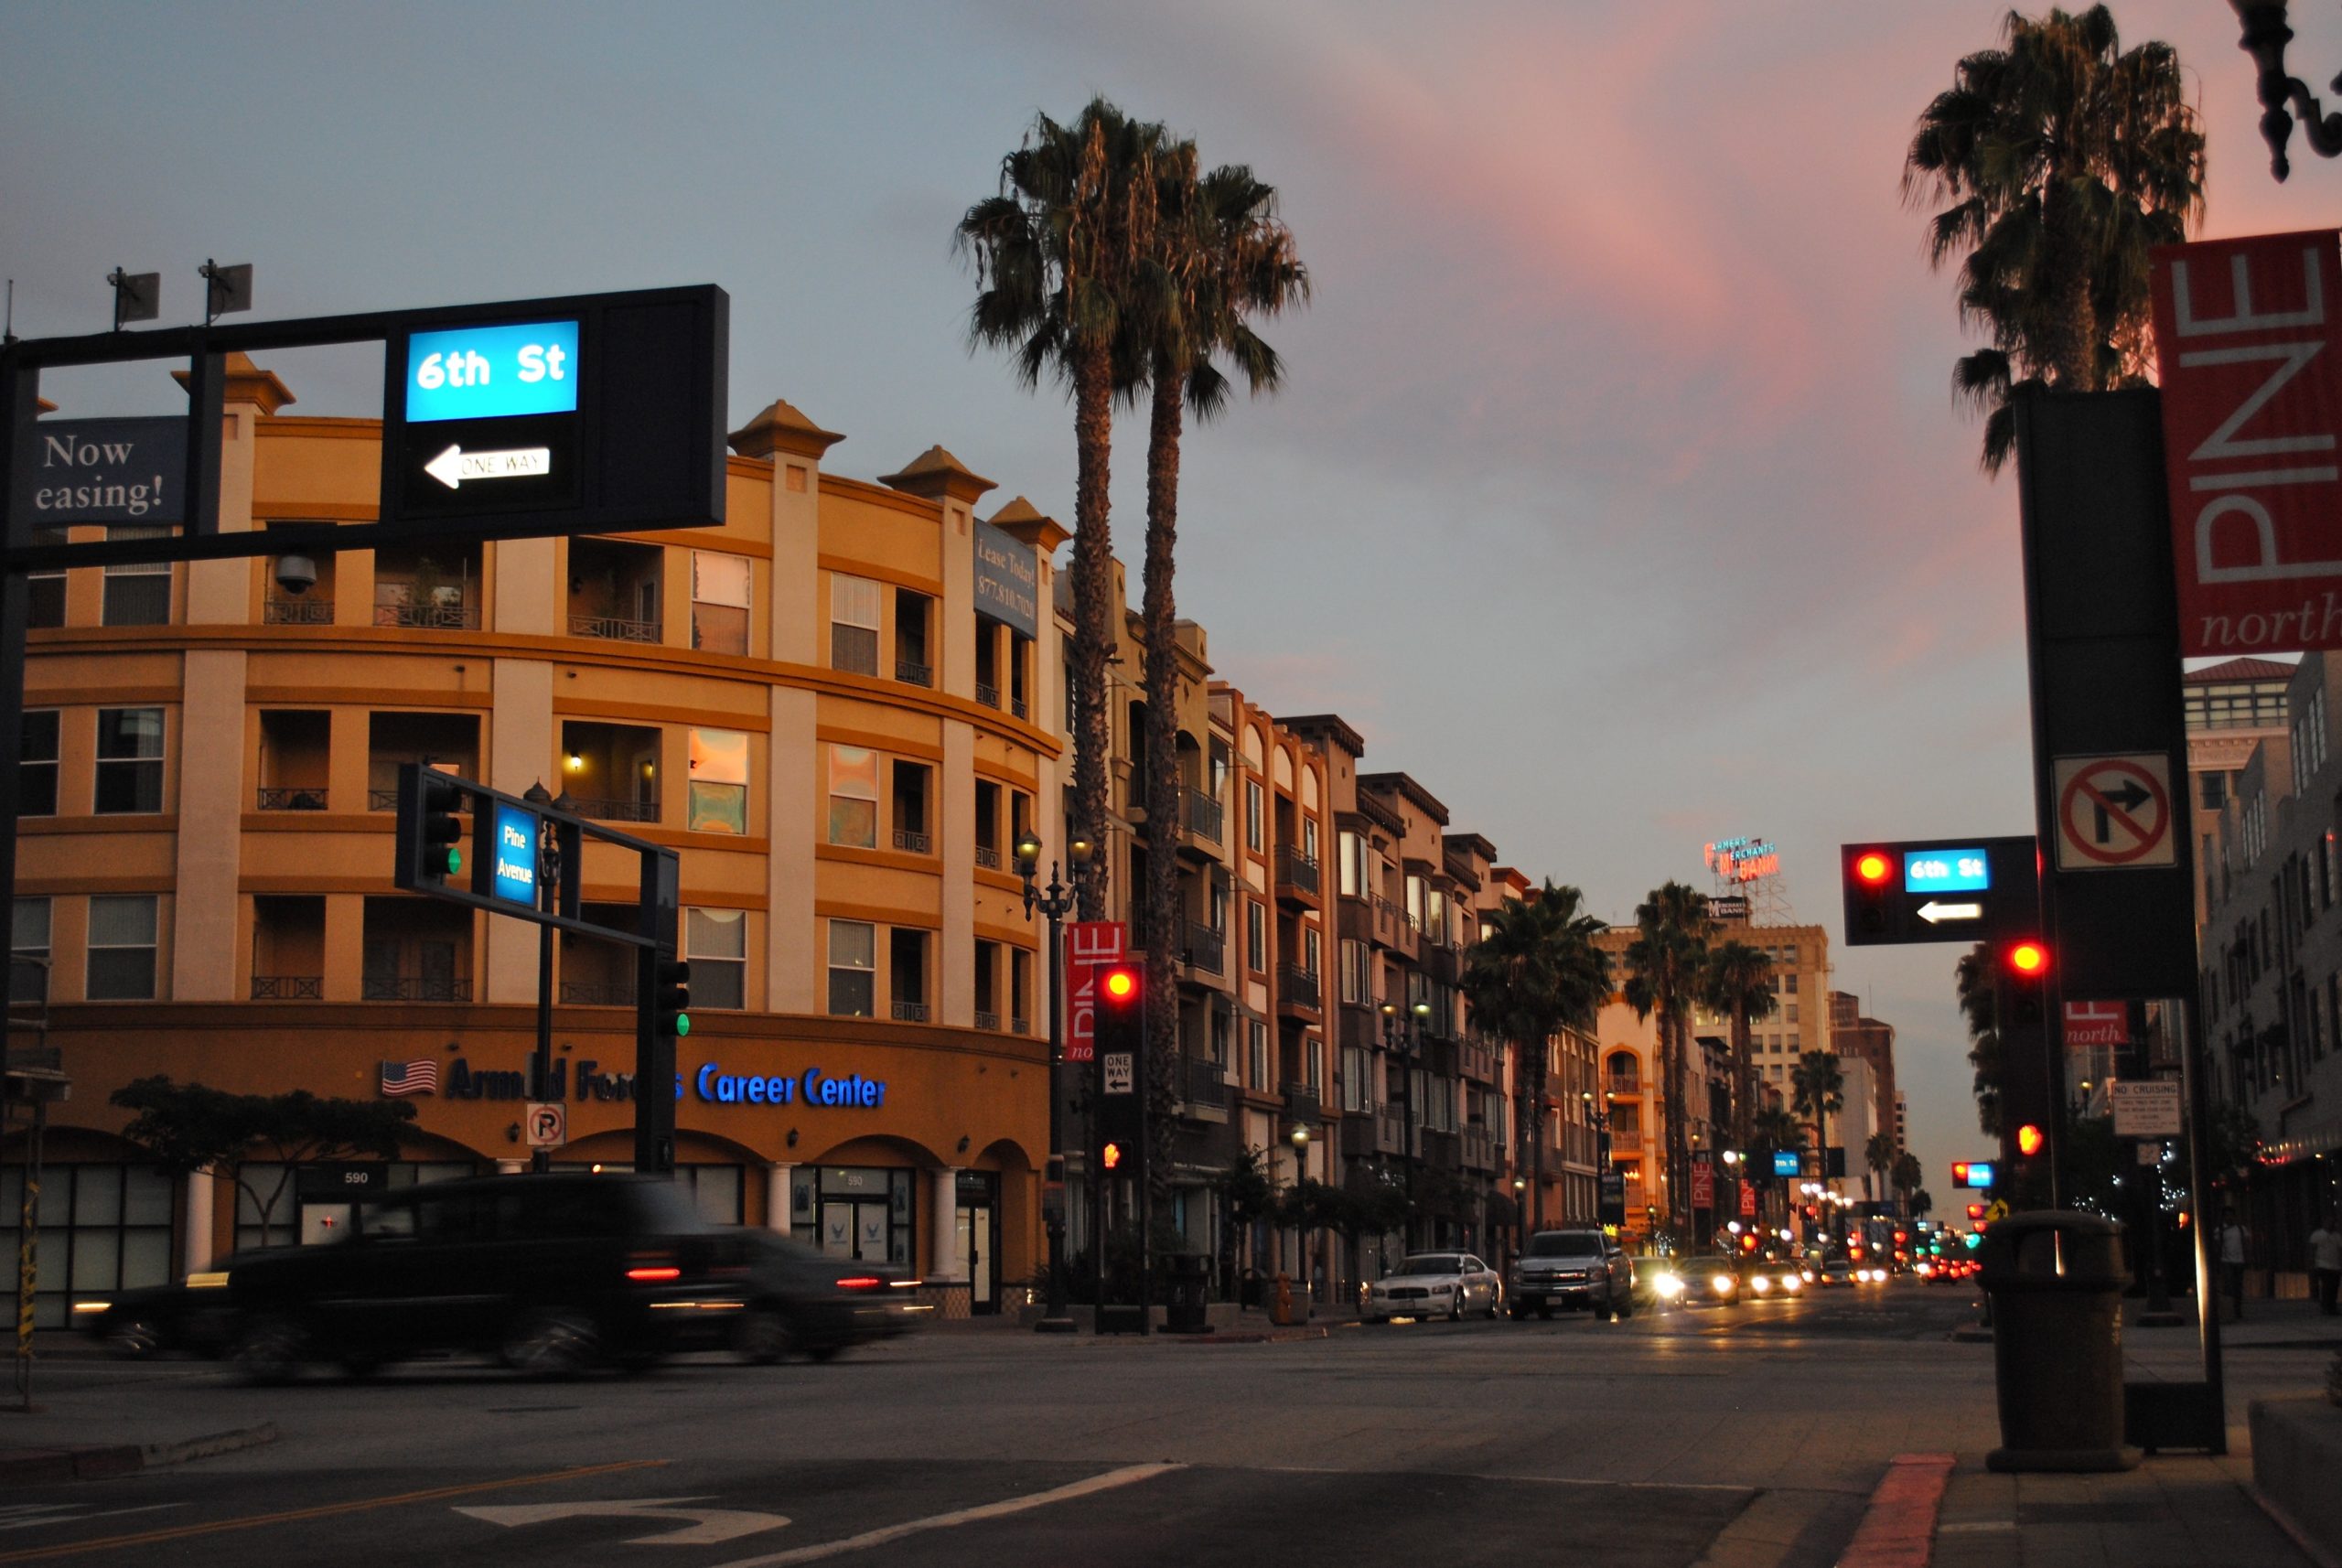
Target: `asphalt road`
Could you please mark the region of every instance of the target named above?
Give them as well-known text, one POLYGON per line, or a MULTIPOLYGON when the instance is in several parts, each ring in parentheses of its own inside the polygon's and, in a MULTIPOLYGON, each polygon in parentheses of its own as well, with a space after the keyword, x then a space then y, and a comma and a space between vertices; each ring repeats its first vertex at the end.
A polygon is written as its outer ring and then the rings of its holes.
POLYGON ((828 1560, 892 1564, 1295 1563, 1688 1564, 1734 1541, 1772 1543, 1751 1562, 1831 1563, 1890 1456, 1909 1451, 1980 1450, 1992 1444, 1991 1348, 1945 1337, 1974 1311, 1971 1292, 1905 1283, 1784 1302, 1640 1314, 1634 1319, 1335 1326, 1327 1338, 1266 1345, 1044 1338, 995 1326, 953 1326, 830 1362, 757 1369, 693 1359, 648 1377, 530 1383, 482 1366, 426 1363, 360 1385, 324 1375, 289 1389, 247 1390, 205 1363, 44 1362, 40 1415, 0 1417, 0 1443, 166 1441, 274 1422, 278 1443, 112 1481, 26 1487, 0 1499, 0 1562, 182 1568, 257 1564, 729 1567, 828 1560))

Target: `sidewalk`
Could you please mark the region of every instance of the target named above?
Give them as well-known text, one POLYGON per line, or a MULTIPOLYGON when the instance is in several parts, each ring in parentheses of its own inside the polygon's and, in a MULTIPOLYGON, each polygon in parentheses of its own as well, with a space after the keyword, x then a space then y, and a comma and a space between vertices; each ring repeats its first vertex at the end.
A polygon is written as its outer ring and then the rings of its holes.
POLYGON ((2165 1456, 2146 1459, 2133 1471, 2104 1475, 1998 1475, 1986 1472, 1979 1455, 1963 1455, 1950 1477, 1935 1526, 1933 1562, 1937 1568, 2059 1568, 2119 1564, 2123 1568, 2306 1568, 2315 1562, 2252 1500, 2249 1455, 2221 1457, 2165 1456))

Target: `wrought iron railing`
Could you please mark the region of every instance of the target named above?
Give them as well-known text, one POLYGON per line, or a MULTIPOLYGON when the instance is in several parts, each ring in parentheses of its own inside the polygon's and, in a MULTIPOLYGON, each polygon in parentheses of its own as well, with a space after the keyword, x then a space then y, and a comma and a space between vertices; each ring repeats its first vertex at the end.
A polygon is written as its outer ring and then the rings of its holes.
POLYGON ((1321 1121, 1322 1104, 1319 1091, 1316 1087, 1301 1083, 1288 1082, 1282 1087, 1288 1117, 1305 1124, 1314 1124, 1321 1121))
POLYGON ((322 977, 305 975, 255 975, 251 977, 251 1000, 322 1000, 322 977))
POLYGON ((897 999, 892 1002, 892 1016, 895 1021, 926 1023, 929 1019, 929 1006, 923 1002, 897 999))
POLYGON ((1187 829, 1197 835, 1216 844, 1223 843, 1225 810, 1219 800, 1202 791, 1189 787, 1182 787, 1180 790, 1182 817, 1187 829))
POLYGON ((931 853, 932 847, 930 836, 923 832, 897 827, 893 832, 893 841, 896 849, 909 853, 924 854, 931 853))
POLYGON ((896 666, 896 679, 900 682, 927 687, 933 686, 933 671, 931 666, 898 657, 896 666))
POLYGON ((977 845, 974 852, 975 861, 979 866, 998 871, 1002 865, 1002 854, 997 847, 987 845, 977 845))
POLYGON ((975 684, 974 693, 975 700, 980 703, 998 709, 1001 705, 999 691, 995 685, 979 682, 975 684))
POLYGON ((662 640, 662 623, 655 620, 640 620, 614 616, 588 616, 572 614, 569 618, 570 633, 575 636, 641 644, 658 644, 662 640))
POLYGON ((1279 989, 1284 1000, 1290 1004, 1311 1010, 1318 1010, 1321 1004, 1319 975, 1290 964, 1279 965, 1278 973, 1279 989))
POLYGON ((1223 1065, 1205 1058, 1184 1057, 1184 1099, 1188 1104, 1223 1110, 1229 1105, 1229 1093, 1223 1065))
POLYGON ((1010 1032, 1021 1035, 1029 1035, 1032 1031, 1032 1026, 1028 1019, 1022 1017, 1012 1017, 1010 1021, 1010 1032))
POLYGON ((335 607, 331 597, 270 597, 264 600, 263 624, 315 626, 333 624, 335 607))
POLYGON ((996 1012, 978 1010, 974 1014, 975 1026, 982 1029, 997 1031, 1001 1026, 1001 1015, 996 1012))
POLYGON ((398 797, 396 789, 369 789, 367 808, 370 812, 391 811, 397 810, 398 797))
POLYGON ((467 1003, 471 1000, 472 983, 465 979, 413 977, 370 977, 361 979, 361 1001, 467 1003))
POLYGON ((1008 707, 1011 714, 1016 718, 1025 719, 1029 716, 1027 702, 1023 698, 1012 696, 1009 701, 1008 707))
POLYGON ((571 807, 576 814, 599 820, 654 823, 660 821, 660 803, 657 800, 644 800, 623 798, 586 798, 571 797, 571 807))
POLYGON ((564 982, 560 985, 560 999, 564 1005, 632 1006, 636 999, 636 989, 632 981, 612 982, 564 982))
POLYGON ((263 811, 322 811, 328 810, 328 790, 323 787, 267 787, 257 790, 257 810, 263 811))
POLYGON ((457 629, 478 629, 479 611, 476 605, 404 604, 400 605, 377 605, 374 613, 374 624, 379 627, 397 627, 443 630, 457 629))
POLYGON ((1634 1097, 1639 1096, 1642 1090, 1639 1076, 1635 1074, 1614 1074, 1609 1076, 1607 1082, 1607 1092, 1612 1095, 1634 1097))
POLYGON ((1200 924, 1190 923, 1187 928, 1187 960, 1193 967, 1216 974, 1224 973, 1226 933, 1200 924))
POLYGON ((1317 861, 1290 847, 1279 847, 1275 855, 1276 879, 1278 884, 1294 887, 1313 897, 1318 893, 1320 885, 1320 868, 1317 861))

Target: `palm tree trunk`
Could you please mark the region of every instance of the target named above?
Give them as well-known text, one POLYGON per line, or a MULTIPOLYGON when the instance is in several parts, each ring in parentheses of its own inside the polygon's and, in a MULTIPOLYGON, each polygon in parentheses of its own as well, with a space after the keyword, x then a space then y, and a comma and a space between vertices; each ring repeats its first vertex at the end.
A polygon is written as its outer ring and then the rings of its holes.
POLYGON ((2066 182, 2053 174, 2044 197, 2041 278, 2047 303, 2037 335, 2042 343, 2045 368, 2054 371, 2057 389, 2076 392, 2100 390, 2096 349, 2099 336, 2090 288, 2091 260, 2081 245, 2066 182))
POLYGON ((1745 1152, 1752 1136, 1756 1084, 1753 1058, 1753 1039, 1746 1000, 1744 996, 1735 999, 1733 1029, 1735 1078, 1735 1099, 1733 1120, 1733 1134, 1735 1146, 1745 1152))
POLYGON ((1531 1091, 1532 1125, 1531 1134, 1532 1181, 1531 1191, 1532 1233, 1544 1229, 1542 1206, 1543 1186, 1543 1122, 1547 1108, 1545 1090, 1548 1066, 1545 1048, 1540 1047, 1524 1053, 1534 1071, 1531 1091))
POLYGON ((1167 1193, 1176 1125, 1172 1113, 1180 1061, 1174 956, 1185 946, 1176 848, 1182 832, 1176 744, 1179 687, 1174 585, 1178 475, 1183 410, 1182 385, 1175 367, 1158 353, 1154 369, 1148 453, 1147 507, 1142 612, 1145 639, 1144 768, 1149 848, 1143 895, 1147 945, 1146 993, 1156 1002, 1145 1011, 1151 1121, 1149 1197, 1156 1201, 1167 1193))
POLYGON ((1667 1118, 1667 1187, 1670 1226, 1681 1226, 1688 1223, 1685 1203, 1688 1193, 1688 1140, 1684 1119, 1684 1044, 1677 1018, 1677 1006, 1671 1004, 1666 1009, 1662 1030, 1665 1046, 1667 1118))
POLYGON ((1112 644, 1112 580, 1109 512, 1112 378, 1111 346, 1103 341, 1077 360, 1074 374, 1077 437, 1076 528, 1071 561, 1075 633, 1071 662, 1074 716, 1074 832, 1094 848, 1090 864, 1073 869, 1078 918, 1086 921, 1105 919, 1108 725, 1105 683, 1106 661, 1112 644))

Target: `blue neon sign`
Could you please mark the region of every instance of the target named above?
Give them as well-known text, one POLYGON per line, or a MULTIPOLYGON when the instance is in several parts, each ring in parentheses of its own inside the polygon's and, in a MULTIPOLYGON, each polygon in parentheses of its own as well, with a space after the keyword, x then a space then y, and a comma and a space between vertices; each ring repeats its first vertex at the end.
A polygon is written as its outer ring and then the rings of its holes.
POLYGON ((496 808, 491 883, 495 897, 532 908, 537 904, 538 819, 532 812, 499 802, 496 808))
POLYGON ((572 320, 516 325, 471 327, 413 334, 409 340, 406 372, 406 418, 409 423, 568 413, 577 409, 578 322, 572 320))
POLYGON ((1983 846, 1904 852, 1905 890, 1915 893, 1983 891, 1991 886, 1989 854, 1983 846))

